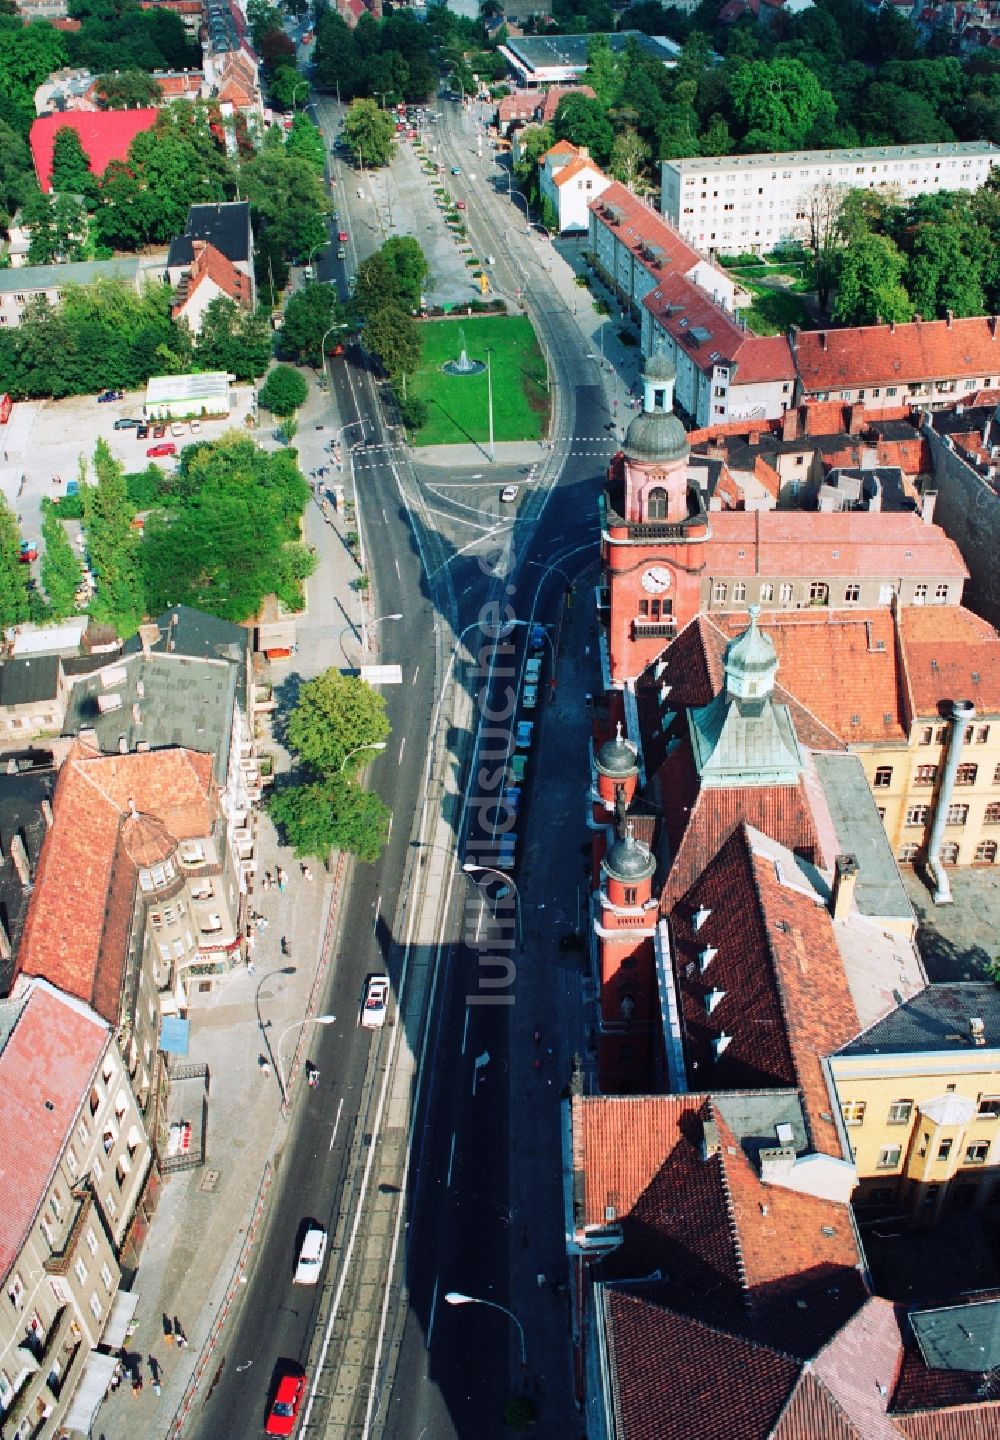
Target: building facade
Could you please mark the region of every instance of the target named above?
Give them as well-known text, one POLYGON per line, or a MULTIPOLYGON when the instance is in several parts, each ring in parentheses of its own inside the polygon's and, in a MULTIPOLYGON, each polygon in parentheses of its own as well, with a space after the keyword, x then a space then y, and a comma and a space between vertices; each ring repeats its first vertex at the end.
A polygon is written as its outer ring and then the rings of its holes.
POLYGON ((941 191, 978 189, 1000 161, 1000 149, 985 141, 671 159, 662 163, 662 211, 689 243, 717 254, 764 253, 783 243, 809 240, 809 196, 820 186, 889 191, 906 200, 941 191))
POLYGON ((556 217, 559 232, 587 232, 589 228, 589 203, 603 193, 612 182, 591 160, 586 147, 575 147, 561 140, 540 158, 540 191, 543 201, 547 201, 556 217))

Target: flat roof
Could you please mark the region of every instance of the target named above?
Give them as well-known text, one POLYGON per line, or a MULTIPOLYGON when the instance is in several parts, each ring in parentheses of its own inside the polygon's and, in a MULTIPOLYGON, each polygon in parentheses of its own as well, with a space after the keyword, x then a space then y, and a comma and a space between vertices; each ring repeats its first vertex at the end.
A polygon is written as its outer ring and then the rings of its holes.
POLYGON ((52 289, 59 290, 70 284, 85 285, 102 278, 122 279, 134 281, 143 268, 160 268, 161 264, 153 267, 137 256, 114 259, 0 269, 0 293, 11 293, 52 289))
POLYGON ((230 386, 235 380, 235 376, 226 372, 204 372, 206 373, 151 377, 148 382, 145 402, 147 406, 181 400, 201 399, 210 397, 228 400, 230 386))
MULTIPOLYGON (((596 37, 588 34, 561 34, 548 36, 522 36, 509 39, 504 47, 530 71, 569 67, 587 69, 590 42, 596 37)), ((639 31, 624 31, 605 35, 613 54, 624 53, 631 39, 635 40, 640 49, 666 62, 674 60, 681 52, 681 47, 664 36, 649 36, 639 31)))
POLYGON ((662 162, 665 170, 671 168, 682 174, 730 170, 754 170, 777 165, 811 167, 827 164, 864 163, 942 158, 957 158, 992 155, 1000 164, 1000 148, 987 141, 971 141, 943 144, 918 144, 907 146, 854 147, 839 149, 678 158, 662 162))
POLYGON ((855 903, 860 913, 871 917, 892 917, 907 920, 915 917, 858 755, 851 752, 815 752, 814 761, 835 828, 839 853, 854 855, 860 863, 855 885, 855 903))

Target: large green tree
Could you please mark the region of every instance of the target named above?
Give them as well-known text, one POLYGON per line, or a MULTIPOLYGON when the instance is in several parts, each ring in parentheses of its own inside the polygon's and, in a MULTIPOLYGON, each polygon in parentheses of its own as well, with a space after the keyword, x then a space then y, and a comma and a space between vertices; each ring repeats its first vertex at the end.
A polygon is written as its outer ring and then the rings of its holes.
POLYGON ((424 283, 429 273, 429 266, 419 242, 413 236, 392 236, 381 247, 381 253, 394 275, 396 282, 396 299, 405 307, 414 311, 419 309, 424 283))
POLYGON ((372 758, 371 746, 385 743, 391 731, 383 696, 364 681, 330 668, 316 678, 303 684, 288 720, 287 735, 289 744, 308 768, 318 774, 350 777, 372 758))
POLYGON ((371 168, 381 168, 390 162, 394 149, 394 126, 391 116, 380 108, 374 100, 359 99, 352 102, 344 118, 342 130, 344 140, 356 160, 371 168))
POLYGON ((43 503, 42 537, 44 548, 41 565, 41 582, 47 601, 47 615, 54 620, 62 620, 75 613, 77 608, 76 595, 82 576, 81 561, 67 535, 63 522, 49 500, 45 499, 43 503))
POLYGON ((4 498, 0 495, 0 627, 7 628, 24 622, 29 616, 28 567, 20 563, 20 536, 16 519, 4 498))
POLYGON ((324 174, 326 159, 326 145, 321 131, 305 113, 300 112, 295 115, 284 145, 288 154, 298 157, 308 164, 320 175, 324 174))
POLYGON ((745 128, 742 148, 748 151, 795 150, 823 144, 836 122, 836 105, 832 95, 824 89, 813 72, 799 60, 786 58, 755 60, 739 67, 731 74, 729 92, 733 109, 745 128))
POLYGON ((97 441, 93 459, 96 483, 81 486, 88 552, 97 587, 90 612, 94 618, 114 625, 123 637, 133 634, 145 614, 139 557, 139 540, 132 524, 134 510, 128 498, 123 466, 112 455, 105 440, 97 441))
POLYGON ((64 125, 57 130, 54 141, 51 186, 54 191, 80 196, 89 201, 96 200, 97 183, 78 133, 72 126, 64 125))
POLYGON ((228 371, 241 381, 249 381, 263 374, 271 360, 273 338, 268 311, 264 308, 248 309, 220 295, 210 302, 202 318, 201 327, 194 346, 194 359, 199 369, 228 371))
POLYGON ((35 188, 35 181, 30 149, 24 139, 13 126, 0 119, 0 228, 6 228, 18 208, 35 188))
POLYGON ((286 258, 304 257, 327 240, 326 216, 330 207, 321 176, 309 162, 288 152, 279 138, 278 143, 265 144, 261 151, 246 160, 241 169, 241 191, 252 204, 258 227, 263 226, 265 235, 286 258))
POLYGON ((378 795, 364 790, 349 780, 329 774, 317 782, 288 785, 276 790, 269 799, 268 811, 299 858, 312 857, 325 862, 332 849, 351 852, 367 863, 376 863, 387 838, 391 812, 378 795))
POLYGON ((887 236, 868 233, 860 236, 849 245, 842 256, 834 309, 835 317, 846 324, 856 325, 907 321, 912 316, 912 305, 902 280, 906 265, 905 257, 887 236))
POLYGON ((317 282, 308 282, 290 297, 284 309, 282 326, 278 336, 278 344, 281 355, 288 359, 317 365, 321 362, 320 347, 324 335, 335 326, 344 326, 345 330, 336 332, 329 337, 328 348, 342 338, 348 323, 346 310, 339 300, 336 286, 317 282))
POLYGON ((397 303, 392 302, 375 311, 368 319, 364 333, 366 345, 380 360, 387 374, 394 379, 412 374, 419 365, 423 347, 423 339, 418 322, 397 303))
POLYGON ((290 417, 304 404, 308 394, 308 385, 304 377, 291 365, 279 364, 271 370, 259 392, 260 404, 282 419, 290 417))
POLYGON ((141 108, 158 106, 162 98, 162 87, 152 76, 141 70, 133 68, 98 76, 94 83, 95 93, 103 109, 141 108))
POLYGON ((560 100, 555 114, 554 127, 556 138, 566 140, 579 147, 586 147, 597 164, 603 166, 609 162, 614 142, 614 131, 607 115, 605 106, 599 101, 583 95, 570 93, 560 100))

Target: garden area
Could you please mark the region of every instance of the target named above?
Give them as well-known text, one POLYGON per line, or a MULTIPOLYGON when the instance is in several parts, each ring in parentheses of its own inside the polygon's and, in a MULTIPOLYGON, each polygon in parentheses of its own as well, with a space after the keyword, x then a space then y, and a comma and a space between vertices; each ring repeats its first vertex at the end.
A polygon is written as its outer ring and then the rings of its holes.
POLYGON ((761 336, 786 334, 791 324, 807 330, 815 326, 804 298, 811 294, 813 283, 810 257, 802 250, 791 247, 765 256, 751 254, 719 257, 719 264, 752 295, 752 304, 740 312, 749 328, 761 336))
POLYGON ((460 357, 463 344, 470 360, 485 362, 490 351, 495 441, 539 440, 546 432, 550 404, 546 363, 529 320, 523 316, 465 316, 425 322, 419 326, 423 347, 419 366, 407 379, 407 392, 427 405, 427 422, 411 436, 414 445, 485 443, 489 440, 488 381, 485 368, 476 374, 454 375, 442 371, 441 366, 460 357))

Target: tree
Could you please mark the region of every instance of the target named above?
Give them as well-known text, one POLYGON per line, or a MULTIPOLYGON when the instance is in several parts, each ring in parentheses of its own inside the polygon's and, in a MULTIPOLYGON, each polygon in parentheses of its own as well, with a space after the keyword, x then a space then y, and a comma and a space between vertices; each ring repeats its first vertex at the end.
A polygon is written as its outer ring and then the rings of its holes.
POLYGON ((242 190, 253 206, 257 223, 264 226, 263 243, 276 247, 285 258, 303 257, 327 241, 326 215, 331 207, 321 177, 311 165, 299 156, 290 154, 281 143, 267 146, 244 162, 241 172, 242 190))
POLYGON ((44 550, 41 565, 41 583, 47 599, 47 613, 52 620, 63 620, 77 611, 76 593, 82 579, 82 566, 78 555, 68 537, 62 521, 49 500, 43 501, 42 535, 44 550))
POLYGON ((301 112, 296 114, 285 142, 287 153, 298 157, 308 164, 321 176, 325 174, 326 154, 326 146, 322 133, 307 115, 301 112))
POLYGON ((651 151, 649 146, 632 126, 626 126, 615 137, 610 160, 612 173, 616 179, 631 189, 635 189, 640 172, 645 163, 650 157, 651 151))
POLYGON ((91 614, 97 620, 113 624, 124 637, 134 633, 146 611, 143 602, 137 535, 131 525, 135 513, 128 499, 123 466, 114 459, 105 441, 101 439, 97 443, 93 457, 96 485, 84 484, 81 488, 88 551, 96 582, 96 592, 91 605, 91 614))
POLYGON ((354 304, 366 321, 380 309, 389 304, 399 303, 398 279, 395 270, 382 251, 378 251, 361 262, 356 273, 354 304))
POLYGON ((429 266, 419 242, 411 236, 392 236, 383 244, 381 253, 396 278, 396 297, 402 305, 414 311, 418 310, 425 280, 429 273, 429 266))
POLYGON ((275 791, 268 801, 268 810, 273 820, 283 831, 286 839, 299 858, 312 857, 324 862, 334 849, 352 852, 367 864, 376 862, 386 841, 391 813, 379 796, 335 775, 328 775, 318 782, 285 786, 275 791))
POLYGON ((356 160, 362 162, 370 168, 378 168, 389 164, 394 148, 394 126, 391 116, 379 108, 375 100, 359 99, 352 102, 344 118, 342 132, 344 140, 356 160))
POLYGON ((270 75, 268 88, 273 103, 283 111, 292 111, 295 107, 297 97, 305 95, 306 86, 302 76, 295 67, 293 62, 287 61, 276 65, 270 75))
POLYGON ((259 400, 262 405, 280 418, 291 417, 304 403, 308 395, 308 385, 302 375, 292 366, 280 364, 271 370, 259 393, 259 400))
POLYGON ((390 378, 412 374, 419 364, 423 348, 423 340, 418 323, 398 304, 390 303, 375 312, 367 321, 365 332, 366 345, 377 355, 390 378))
POLYGON ((735 69, 728 84, 733 109, 746 128, 742 148, 748 151, 794 150, 806 148, 810 143, 823 144, 826 130, 835 124, 836 106, 832 95, 822 87, 816 76, 797 59, 779 58, 772 60, 754 60, 735 69))
POLYGON ((594 91, 598 99, 606 110, 615 103, 619 95, 619 79, 617 62, 606 34, 597 34, 591 38, 588 49, 588 65, 583 79, 594 91))
POLYGON ((162 87, 152 76, 139 69, 134 68, 98 76, 94 82, 95 93, 103 109, 116 109, 157 107, 162 99, 162 87))
POLYGON ((288 743, 307 767, 319 775, 352 776, 371 758, 371 746, 385 742, 391 732, 384 697, 364 681, 332 668, 301 686, 298 699, 289 717, 287 731, 288 743))
MULTIPOLYGON (((346 324, 346 309, 340 304, 336 286, 313 282, 308 282, 290 297, 285 307, 282 326, 277 338, 280 354, 289 359, 317 365, 321 363, 320 346, 325 333, 336 325, 346 324)), ((330 344, 336 343, 338 335, 330 336, 330 344)))
POLYGON ((984 314, 986 304, 980 269, 974 258, 965 251, 960 225, 943 218, 939 223, 919 225, 912 246, 908 280, 910 296, 915 310, 926 318, 942 318, 949 311, 959 318, 984 314))
POLYGON ((98 243, 117 250, 137 250, 143 246, 155 227, 156 221, 156 203, 154 198, 128 166, 120 161, 110 161, 100 182, 99 204, 93 218, 93 235, 98 243))
POLYGON ((165 241, 183 232, 188 210, 192 204, 221 202, 230 198, 233 190, 232 170, 223 145, 212 131, 208 110, 202 105, 177 102, 160 112, 154 127, 137 135, 130 145, 128 155, 129 167, 149 195, 152 228, 147 238, 153 241, 165 241))
POLYGON ((87 229, 86 213, 82 202, 73 194, 43 194, 36 189, 26 198, 22 211, 23 222, 30 228, 28 258, 30 264, 48 264, 83 259, 87 229))
POLYGON ((840 276, 834 309, 835 317, 846 324, 855 325, 907 321, 913 312, 910 299, 902 283, 906 260, 891 239, 885 236, 868 233, 860 236, 846 249, 841 259, 840 276))
POLYGON ((10 125, 0 119, 0 227, 6 228, 17 209, 35 187, 34 176, 30 149, 20 134, 10 125))
POLYGON ((266 371, 272 356, 272 336, 269 314, 265 308, 249 309, 219 295, 206 308, 194 348, 194 359, 199 368, 230 371, 240 382, 255 379, 266 371))
POLYGON ((554 128, 557 139, 564 139, 577 146, 586 147, 597 164, 604 165, 609 161, 614 141, 614 132, 603 105, 597 100, 579 94, 568 94, 561 99, 556 111, 554 128))
POLYGON ((28 567, 20 563, 20 536, 16 519, 4 498, 0 495, 0 627, 7 628, 24 622, 29 616, 28 567))
POLYGON ((34 92, 50 73, 65 66, 69 59, 66 37, 47 22, 24 23, 23 16, 0 16, 0 93, 30 116, 34 118, 34 92))
POLYGON ((835 278, 841 235, 841 217, 846 187, 828 182, 822 182, 813 187, 805 199, 809 232, 809 243, 813 253, 813 281, 820 307, 826 308, 835 278))

